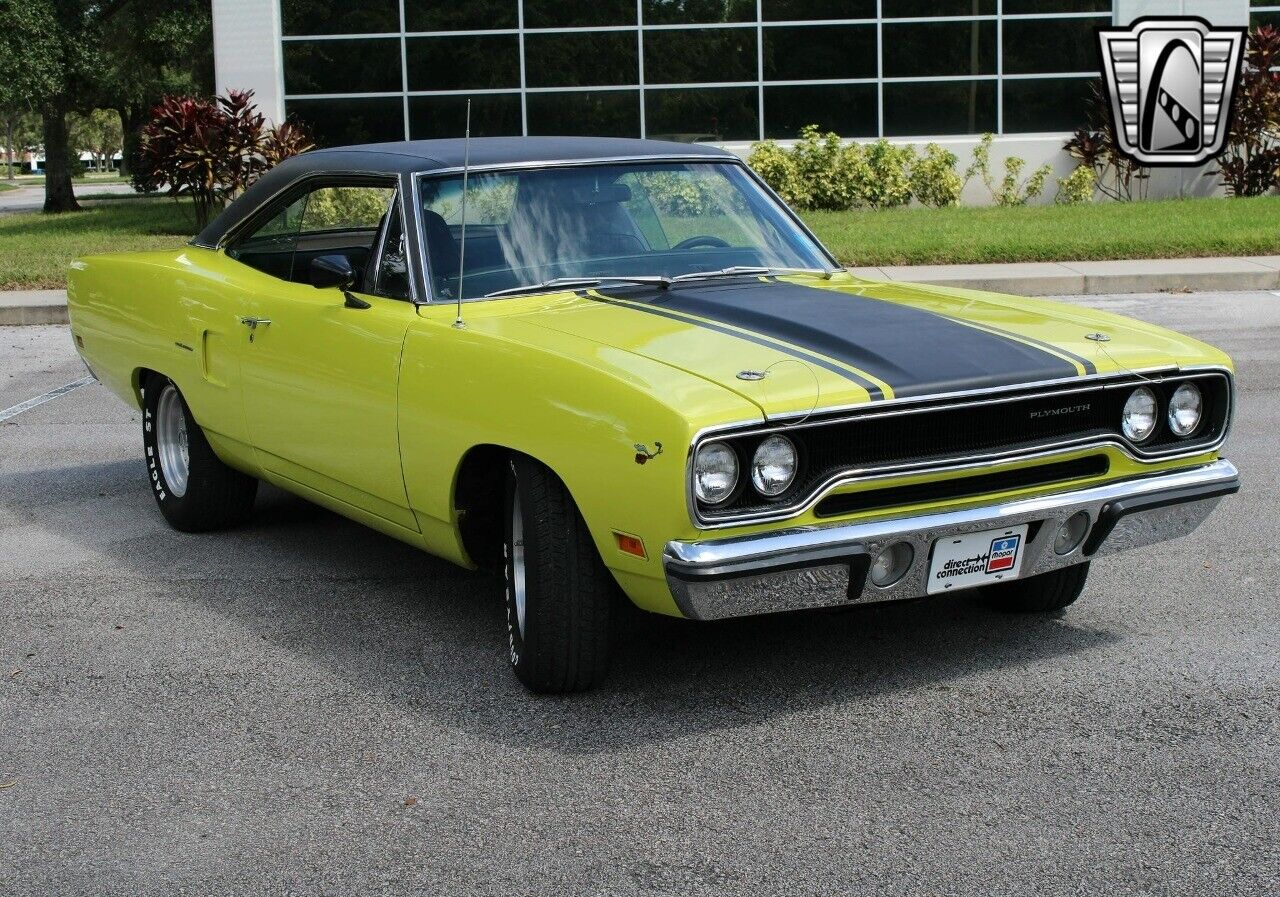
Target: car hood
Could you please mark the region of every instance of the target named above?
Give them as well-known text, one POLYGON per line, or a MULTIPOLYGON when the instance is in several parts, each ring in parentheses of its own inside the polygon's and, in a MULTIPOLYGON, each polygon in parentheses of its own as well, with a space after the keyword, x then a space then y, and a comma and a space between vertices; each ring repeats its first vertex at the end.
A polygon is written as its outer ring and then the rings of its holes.
POLYGON ((797 413, 814 409, 1059 380, 1124 371, 1226 363, 1225 356, 1198 341, 1152 325, 1108 313, 1042 300, 939 287, 867 281, 840 273, 834 277, 740 278, 682 283, 668 288, 620 285, 578 293, 576 299, 534 312, 532 323, 629 351, 718 383, 757 404, 766 416, 797 413))

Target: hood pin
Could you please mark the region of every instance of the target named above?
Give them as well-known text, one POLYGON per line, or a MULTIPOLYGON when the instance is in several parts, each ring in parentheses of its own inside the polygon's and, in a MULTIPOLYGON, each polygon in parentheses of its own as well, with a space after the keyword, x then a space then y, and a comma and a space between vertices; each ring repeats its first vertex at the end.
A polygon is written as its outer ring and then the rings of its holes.
POLYGON ((1107 334, 1099 332, 1086 334, 1085 338, 1097 342, 1105 342, 1110 341, 1110 337, 1107 334))
POLYGON ((745 381, 759 381, 766 378, 768 372, 752 370, 744 370, 737 373, 736 378, 745 381))

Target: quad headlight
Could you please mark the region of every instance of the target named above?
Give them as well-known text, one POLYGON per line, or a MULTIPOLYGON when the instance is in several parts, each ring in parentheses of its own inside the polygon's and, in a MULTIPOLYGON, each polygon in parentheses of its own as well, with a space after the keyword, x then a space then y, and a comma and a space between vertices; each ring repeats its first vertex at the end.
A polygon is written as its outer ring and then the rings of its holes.
POLYGON ((737 455, 731 447, 722 442, 709 442, 698 448, 694 461, 694 488, 697 499, 705 504, 713 505, 722 503, 732 496, 737 486, 739 475, 737 455))
POLYGON ((1198 427, 1202 418, 1203 402, 1201 391, 1195 384, 1188 382, 1177 387, 1170 400, 1168 411, 1168 421, 1171 432, 1180 437, 1186 437, 1192 434, 1198 427))
POLYGON ((1155 430, 1157 419, 1157 402, 1155 394, 1150 388, 1144 386, 1136 389, 1131 393, 1123 408, 1122 417, 1122 432, 1127 438, 1136 443, 1140 443, 1150 437, 1155 430))
POLYGON ((785 491, 794 481, 798 465, 797 452, 791 440, 783 436, 773 435, 761 442, 754 454, 751 465, 751 480, 756 490, 764 496, 773 497, 785 491))

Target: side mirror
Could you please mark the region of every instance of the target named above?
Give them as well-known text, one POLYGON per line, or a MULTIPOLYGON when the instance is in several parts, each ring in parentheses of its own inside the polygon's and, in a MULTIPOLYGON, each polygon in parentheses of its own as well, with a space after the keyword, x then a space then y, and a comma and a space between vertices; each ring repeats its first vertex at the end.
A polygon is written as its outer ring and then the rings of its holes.
POLYGON ((318 289, 337 288, 345 291, 349 289, 355 284, 356 274, 347 256, 340 254, 334 254, 315 257, 310 264, 310 280, 312 285, 318 289))

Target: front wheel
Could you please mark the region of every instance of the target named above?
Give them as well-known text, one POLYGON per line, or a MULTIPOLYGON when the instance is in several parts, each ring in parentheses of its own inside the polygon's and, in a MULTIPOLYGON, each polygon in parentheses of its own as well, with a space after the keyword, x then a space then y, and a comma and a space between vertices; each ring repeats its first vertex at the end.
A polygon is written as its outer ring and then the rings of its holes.
POLYGON ((221 528, 241 522, 251 514, 257 488, 257 480, 227 466, 216 456, 176 385, 167 378, 152 375, 143 386, 143 435, 148 477, 160 511, 170 525, 183 532, 198 532, 221 528))
POLYGON ((504 571, 509 660, 518 678, 531 690, 548 694, 587 690, 602 680, 607 670, 611 611, 615 586, 566 487, 548 468, 530 459, 515 456, 509 464, 506 488, 504 539, 504 571))
POLYGON ((1045 613, 1060 610, 1074 603, 1082 593, 1089 570, 1089 561, 1027 578, 983 587, 978 590, 980 598, 990 606, 1003 611, 1015 613, 1045 613))

